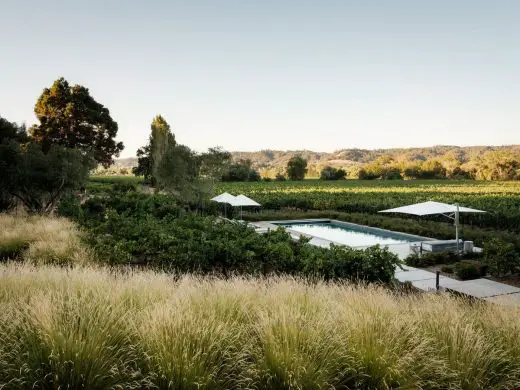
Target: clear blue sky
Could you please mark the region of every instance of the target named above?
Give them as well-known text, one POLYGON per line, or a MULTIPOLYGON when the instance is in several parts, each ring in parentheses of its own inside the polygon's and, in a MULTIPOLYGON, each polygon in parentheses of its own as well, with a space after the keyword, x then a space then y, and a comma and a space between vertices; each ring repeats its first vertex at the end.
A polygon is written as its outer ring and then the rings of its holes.
POLYGON ((0 114, 12 121, 35 123, 33 107, 41 91, 59 77, 87 86, 98 101, 108 107, 119 126, 118 138, 127 146, 122 156, 134 156, 137 148, 146 142, 152 117, 160 113, 169 121, 178 140, 197 150, 219 145, 229 150, 300 149, 327 151, 350 147, 370 148, 451 144, 463 145, 520 143, 520 1, 490 0, 397 0, 317 1, 289 0, 83 1, 21 1, 3 0, 0 9, 0 114))

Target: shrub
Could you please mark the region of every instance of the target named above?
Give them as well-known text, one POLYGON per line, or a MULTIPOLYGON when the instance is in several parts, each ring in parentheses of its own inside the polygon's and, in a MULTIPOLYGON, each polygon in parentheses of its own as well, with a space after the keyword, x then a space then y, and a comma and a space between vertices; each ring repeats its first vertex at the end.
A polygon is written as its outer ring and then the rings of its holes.
POLYGON ((480 273, 476 266, 473 264, 469 264, 460 262, 455 264, 454 269, 456 275, 462 280, 470 280, 480 278, 480 273))
POLYGON ((119 198, 111 197, 96 200, 92 199, 84 205, 87 218, 83 223, 90 228, 89 242, 95 249, 100 260, 113 264, 136 263, 180 272, 217 273, 227 275, 234 273, 258 274, 262 273, 291 274, 329 279, 346 279, 388 283, 392 280, 396 266, 399 262, 398 258, 386 249, 370 248, 363 251, 340 246, 330 250, 313 246, 305 240, 294 241, 289 233, 282 228, 259 234, 245 224, 232 224, 211 216, 202 216, 191 213, 182 213, 171 197, 145 196, 138 194, 128 194, 119 198), (93 205, 100 206, 104 216, 91 215, 93 205), (172 212, 164 212, 164 206, 172 212))
POLYGON ((113 184, 112 188, 114 192, 119 193, 125 193, 138 191, 135 185, 131 183, 123 182, 118 182, 114 184, 113 184))
POLYGON ((486 276, 488 268, 488 265, 486 264, 481 263, 480 261, 472 260, 464 260, 464 259, 459 262, 466 264, 471 264, 475 266, 478 270, 481 277, 482 277, 486 276))
POLYGON ((321 170, 320 175, 320 180, 337 180, 344 179, 346 175, 346 171, 342 169, 338 169, 333 167, 327 166, 321 170))
POLYGON ((65 217, 71 218, 77 220, 81 219, 83 215, 83 211, 81 207, 80 200, 73 193, 61 199, 58 206, 58 214, 65 217))
POLYGON ((505 242, 495 237, 484 243, 484 257, 483 262, 489 266, 489 270, 492 275, 499 277, 509 272, 514 273, 518 272, 520 265, 520 258, 512 243, 505 242))
POLYGON ((275 177, 275 180, 278 181, 286 181, 286 176, 281 173, 277 173, 275 177))
POLYGON ((0 261, 20 259, 22 255, 25 250, 29 247, 29 241, 22 237, 18 237, 20 238, 15 238, 6 242, 0 242, 0 261))
POLYGON ((447 264, 452 263, 458 259, 457 255, 453 253, 448 252, 436 253, 423 252, 422 254, 412 254, 408 256, 405 260, 405 264, 410 266, 423 268, 439 264, 447 264))
POLYGON ((449 273, 450 274, 454 272, 454 267, 450 265, 445 265, 441 267, 441 271, 445 273, 449 273))

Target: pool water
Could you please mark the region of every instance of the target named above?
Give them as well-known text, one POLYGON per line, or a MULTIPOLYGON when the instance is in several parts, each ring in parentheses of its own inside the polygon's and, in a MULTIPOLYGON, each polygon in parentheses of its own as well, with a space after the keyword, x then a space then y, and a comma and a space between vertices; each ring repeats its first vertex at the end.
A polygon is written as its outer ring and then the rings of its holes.
POLYGON ((336 224, 332 222, 309 222, 305 223, 281 223, 277 225, 299 232, 304 233, 341 244, 353 247, 362 246, 370 246, 378 244, 382 245, 399 244, 419 241, 418 238, 394 232, 389 232, 373 229, 369 227, 345 225, 341 224, 336 224))

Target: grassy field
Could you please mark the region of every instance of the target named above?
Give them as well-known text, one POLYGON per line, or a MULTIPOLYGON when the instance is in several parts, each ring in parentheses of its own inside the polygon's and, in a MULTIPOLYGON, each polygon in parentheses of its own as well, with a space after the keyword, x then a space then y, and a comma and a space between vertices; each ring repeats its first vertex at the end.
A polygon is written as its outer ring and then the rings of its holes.
POLYGON ((300 389, 343 388, 386 389, 390 388, 513 389, 520 387, 520 310, 511 307, 468 302, 445 295, 400 295, 381 288, 343 284, 309 283, 293 278, 258 279, 236 278, 226 280, 185 276, 178 278, 166 274, 85 267, 69 269, 3 263, 0 267, 0 388, 149 388, 174 389, 209 388, 213 389, 244 388, 300 389))

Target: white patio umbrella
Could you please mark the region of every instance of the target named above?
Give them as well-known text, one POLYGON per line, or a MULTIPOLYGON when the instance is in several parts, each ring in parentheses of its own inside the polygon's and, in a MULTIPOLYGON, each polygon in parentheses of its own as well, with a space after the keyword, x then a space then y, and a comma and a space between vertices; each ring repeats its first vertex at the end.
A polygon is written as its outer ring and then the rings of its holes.
POLYGON ((209 200, 224 204, 224 210, 225 216, 227 216, 227 212, 226 214, 227 209, 226 204, 231 204, 231 206, 236 199, 236 197, 226 192, 225 192, 209 200))
POLYGON ((213 201, 221 203, 226 203, 230 204, 234 201, 236 197, 226 192, 225 192, 211 199, 211 201, 213 201))
POLYGON ((241 194, 241 195, 236 196, 231 204, 231 205, 236 207, 240 207, 240 214, 242 220, 242 207, 251 206, 258 207, 262 206, 260 204, 250 198, 246 196, 241 194))
POLYGON ((442 215, 454 220, 454 226, 455 224, 457 249, 459 244, 459 213, 485 213, 485 211, 458 206, 458 203, 454 205, 433 201, 424 202, 386 210, 378 211, 381 213, 400 213, 416 215, 418 216, 433 215, 437 214, 442 215))
POLYGON ((248 197, 242 194, 239 195, 235 197, 235 201, 236 203, 240 203, 240 206, 253 206, 260 207, 261 205, 255 201, 248 197))

